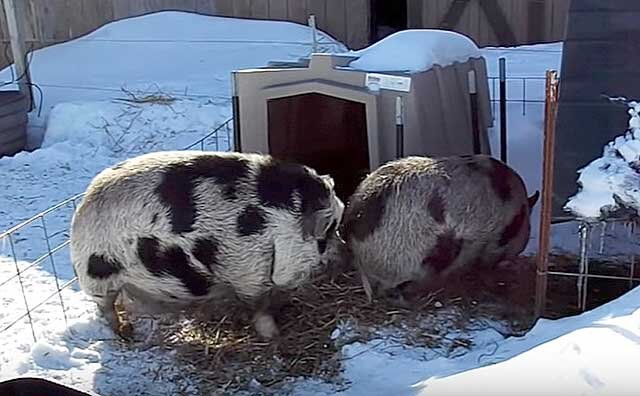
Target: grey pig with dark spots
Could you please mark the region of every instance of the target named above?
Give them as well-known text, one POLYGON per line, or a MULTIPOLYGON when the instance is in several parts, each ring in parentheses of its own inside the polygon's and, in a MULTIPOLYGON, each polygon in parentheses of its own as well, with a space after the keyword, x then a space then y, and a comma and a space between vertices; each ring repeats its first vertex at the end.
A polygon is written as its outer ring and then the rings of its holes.
POLYGON ((82 201, 73 216, 71 232, 71 258, 81 287, 94 301, 114 331, 126 338, 131 336, 132 326, 115 311, 116 299, 123 294, 138 305, 142 311, 157 312, 180 311, 203 305, 209 310, 215 309, 218 300, 230 296, 248 304, 254 311, 254 326, 261 337, 272 338, 278 334, 278 328, 270 310, 272 294, 300 286, 332 260, 331 256, 340 254, 329 241, 335 236, 345 206, 335 194, 333 179, 303 165, 278 161, 269 155, 213 152, 175 151, 151 153, 127 160, 101 172, 91 182, 82 201))
POLYGON ((397 303, 408 304, 402 294, 421 292, 441 286, 446 277, 459 270, 472 266, 494 265, 514 260, 526 247, 530 234, 530 213, 539 196, 538 190, 529 198, 522 179, 514 170, 502 162, 485 155, 466 155, 440 158, 408 157, 390 162, 380 167, 363 180, 347 203, 340 232, 347 244, 351 263, 360 273, 365 291, 370 301, 376 293, 393 295, 397 303))

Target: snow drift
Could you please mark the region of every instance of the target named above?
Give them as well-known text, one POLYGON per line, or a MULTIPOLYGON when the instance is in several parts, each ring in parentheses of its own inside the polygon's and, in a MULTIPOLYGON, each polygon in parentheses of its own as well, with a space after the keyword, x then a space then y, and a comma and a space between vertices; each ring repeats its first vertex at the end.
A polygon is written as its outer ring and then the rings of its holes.
POLYGON ((604 220, 615 211, 622 209, 630 209, 638 214, 640 207, 640 102, 628 102, 630 119, 628 131, 623 135, 619 136, 605 146, 603 150, 603 155, 578 171, 580 175, 578 181, 580 188, 577 194, 569 198, 565 208, 579 218, 590 221, 604 220))
POLYGON ((349 53, 360 57, 349 64, 350 68, 363 71, 394 71, 417 72, 429 70, 435 65, 444 67, 457 62, 464 62, 471 58, 482 56, 480 50, 471 39, 461 34, 451 31, 431 29, 417 29, 415 30, 406 30, 395 33, 364 49, 349 53))

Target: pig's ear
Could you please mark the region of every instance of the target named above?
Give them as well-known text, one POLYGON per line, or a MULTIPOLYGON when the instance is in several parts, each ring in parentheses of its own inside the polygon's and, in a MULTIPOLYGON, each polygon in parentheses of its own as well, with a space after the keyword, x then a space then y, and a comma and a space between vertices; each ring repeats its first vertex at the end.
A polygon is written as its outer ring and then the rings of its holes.
POLYGON ((333 179, 330 175, 320 175, 320 177, 324 183, 332 189, 336 188, 335 187, 335 183, 333 179))
POLYGON ((313 238, 314 239, 324 239, 329 229, 335 221, 331 208, 322 208, 315 210, 306 212, 302 214, 302 225, 303 235, 305 239, 313 238))
POLYGON ((540 194, 538 190, 536 190, 536 191, 532 196, 528 197, 528 206, 531 211, 537 202, 540 194))

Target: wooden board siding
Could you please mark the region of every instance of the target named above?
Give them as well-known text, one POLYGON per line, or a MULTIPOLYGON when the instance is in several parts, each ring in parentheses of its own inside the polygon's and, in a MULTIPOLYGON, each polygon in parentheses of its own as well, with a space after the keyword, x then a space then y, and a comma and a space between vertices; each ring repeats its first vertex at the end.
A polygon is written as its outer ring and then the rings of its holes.
MULTIPOLYGON (((25 34, 28 48, 36 49, 76 38, 88 33, 111 21, 167 10, 176 10, 203 14, 245 18, 285 20, 307 25, 309 15, 315 14, 318 28, 330 34, 351 48, 357 49, 368 45, 370 17, 368 0, 98 0, 20 0, 27 2, 25 34)), ((0 5, 0 48, 10 40, 6 27, 4 11, 0 5)), ((0 69, 12 61, 0 55, 0 69)))
MULTIPOLYGON (((561 41, 564 37, 567 11, 571 0, 494 0, 506 20, 508 26, 498 26, 498 30, 511 30, 515 37, 514 42, 505 43, 497 33, 491 23, 491 19, 499 20, 496 13, 489 19, 480 3, 484 0, 407 0, 408 26, 412 28, 445 28, 443 24, 447 12, 463 5, 463 13, 453 12, 454 15, 459 14, 453 27, 446 27, 471 37, 479 46, 508 45, 541 42, 561 41), (531 30, 536 37, 532 38, 531 30), (536 10, 530 15, 531 9, 536 10)), ((485 9, 491 9, 492 3, 488 1, 483 4, 485 9)))

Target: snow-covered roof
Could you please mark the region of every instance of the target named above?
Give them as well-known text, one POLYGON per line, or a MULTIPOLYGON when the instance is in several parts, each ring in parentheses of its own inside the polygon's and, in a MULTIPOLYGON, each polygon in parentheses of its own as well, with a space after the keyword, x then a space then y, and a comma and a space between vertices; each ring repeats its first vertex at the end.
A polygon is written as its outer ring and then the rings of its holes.
POLYGON ((362 50, 349 52, 350 55, 358 55, 360 58, 350 63, 349 67, 356 70, 376 72, 403 71, 414 73, 429 70, 435 65, 444 67, 457 62, 464 62, 471 58, 482 56, 480 51, 474 42, 468 37, 458 33, 450 31, 430 29, 412 29, 397 32, 362 50))

